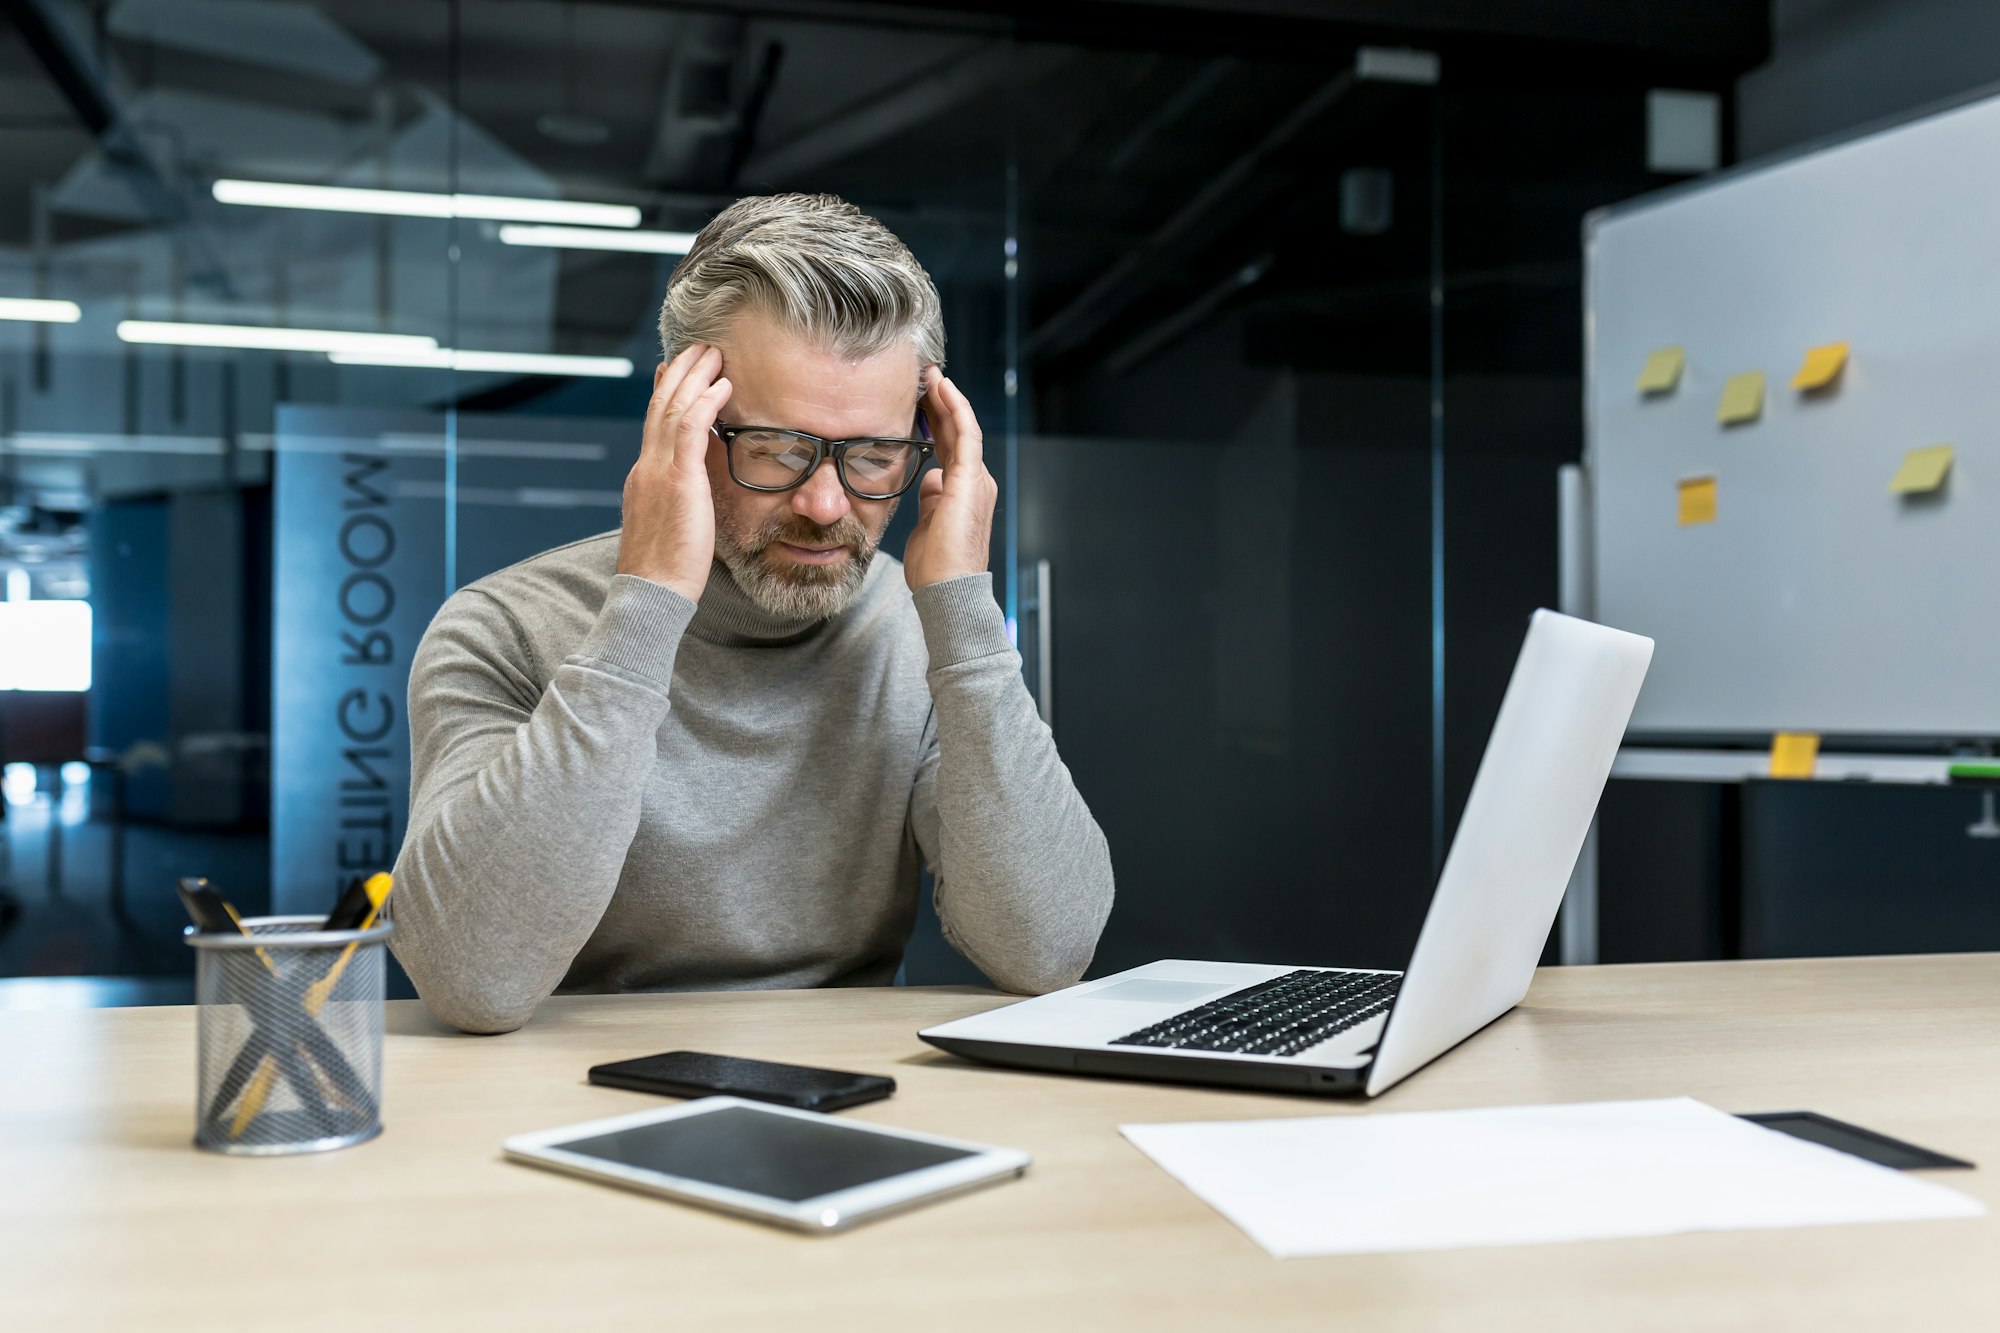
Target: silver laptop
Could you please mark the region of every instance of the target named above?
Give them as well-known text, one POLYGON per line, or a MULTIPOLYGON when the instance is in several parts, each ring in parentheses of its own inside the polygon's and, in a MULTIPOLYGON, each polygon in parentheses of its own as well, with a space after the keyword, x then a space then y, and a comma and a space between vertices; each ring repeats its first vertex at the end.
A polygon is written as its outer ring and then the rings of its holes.
POLYGON ((1044 1070, 1333 1094, 1379 1094, 1509 1011, 1527 991, 1652 657, 1651 639, 1542 610, 1535 612, 1412 957, 1405 972, 1176 960, 1162 961, 920 1032, 921 1039, 954 1054, 998 1064, 1044 1070))

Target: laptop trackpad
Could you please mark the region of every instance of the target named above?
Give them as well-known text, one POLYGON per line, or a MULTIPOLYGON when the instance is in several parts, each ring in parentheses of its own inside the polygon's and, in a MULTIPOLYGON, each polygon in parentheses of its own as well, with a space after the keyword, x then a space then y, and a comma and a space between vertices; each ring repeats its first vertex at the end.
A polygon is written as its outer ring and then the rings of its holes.
POLYGON ((1233 988, 1208 984, 1132 978, 1075 998, 1083 999, 1154 1003, 1190 1004, 1233 988))

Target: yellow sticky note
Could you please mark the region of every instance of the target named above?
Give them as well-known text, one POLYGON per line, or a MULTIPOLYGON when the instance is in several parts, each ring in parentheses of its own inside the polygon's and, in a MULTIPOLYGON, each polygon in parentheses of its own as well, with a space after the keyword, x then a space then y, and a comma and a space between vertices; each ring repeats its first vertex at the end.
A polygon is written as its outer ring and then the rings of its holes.
POLYGON ((1645 395, 1669 392, 1678 385, 1685 363, 1685 352, 1681 345, 1658 348, 1649 354, 1640 373, 1636 386, 1637 390, 1645 395))
POLYGON ((1683 479, 1679 484, 1679 526, 1688 526, 1712 523, 1717 517, 1717 481, 1713 476, 1683 479))
POLYGON ((1730 377, 1725 383, 1717 411, 1717 422, 1726 425, 1755 421, 1761 414, 1765 383, 1764 371, 1751 371, 1730 377))
POLYGON ((1769 773, 1772 778, 1811 778, 1815 775, 1820 736, 1816 733, 1802 733, 1780 732, 1775 735, 1771 751, 1769 773))
POLYGON ((1935 492, 1944 482, 1954 460, 1954 446, 1947 444, 1911 450, 1906 455, 1902 464, 1889 485, 1890 492, 1897 494, 1921 494, 1935 492))
POLYGON ((1840 373, 1847 361, 1850 343, 1842 341, 1809 348, 1801 367, 1790 382, 1793 389, 1804 391, 1817 390, 1828 386, 1840 373))

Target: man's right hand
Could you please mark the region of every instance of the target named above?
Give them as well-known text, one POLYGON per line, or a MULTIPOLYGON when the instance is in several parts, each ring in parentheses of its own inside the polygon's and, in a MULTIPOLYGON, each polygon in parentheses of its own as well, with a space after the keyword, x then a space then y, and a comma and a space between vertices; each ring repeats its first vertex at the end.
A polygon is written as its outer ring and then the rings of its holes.
POLYGON ((721 351, 707 344, 693 344, 657 369, 639 456, 625 483, 617 573, 640 576, 668 587, 697 602, 704 590, 716 549, 714 505, 705 462, 713 425, 733 387, 721 374, 721 351))

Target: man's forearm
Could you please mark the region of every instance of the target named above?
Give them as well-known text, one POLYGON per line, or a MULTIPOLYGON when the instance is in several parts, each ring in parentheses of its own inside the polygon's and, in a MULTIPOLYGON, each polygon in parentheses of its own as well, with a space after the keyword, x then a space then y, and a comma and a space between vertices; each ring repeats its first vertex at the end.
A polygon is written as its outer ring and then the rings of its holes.
MULTIPOLYGON (((930 654, 929 682, 936 710, 937 742, 934 773, 919 777, 933 791, 939 916, 946 938, 1003 989, 1039 993, 1078 981, 1090 961, 1111 906, 1114 882, 1106 841, 1075 787, 1020 677, 1019 666, 985 575, 930 585, 914 593, 930 654)), ((928 821, 918 809, 920 838, 928 821)))
POLYGON ((615 579, 597 623, 525 717, 503 694, 488 629, 477 617, 433 627, 411 676, 413 812, 397 866, 395 950, 433 1011, 443 1020, 470 1031, 505 1031, 520 1026, 554 989, 603 916, 623 870, 665 715, 673 655, 695 604, 659 585, 623 577, 615 579))

